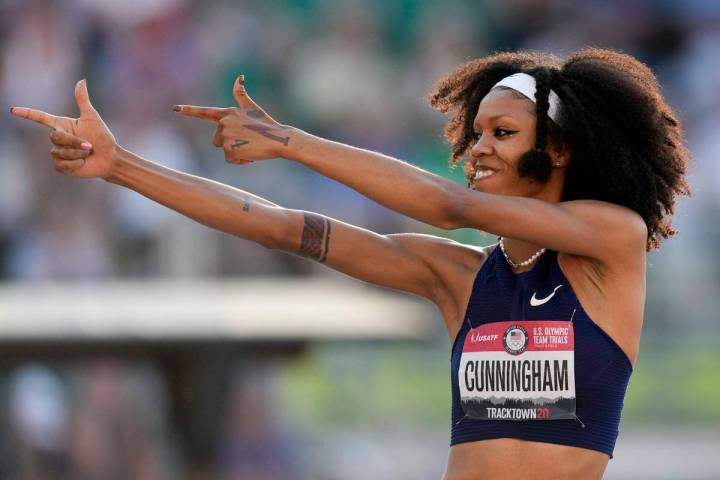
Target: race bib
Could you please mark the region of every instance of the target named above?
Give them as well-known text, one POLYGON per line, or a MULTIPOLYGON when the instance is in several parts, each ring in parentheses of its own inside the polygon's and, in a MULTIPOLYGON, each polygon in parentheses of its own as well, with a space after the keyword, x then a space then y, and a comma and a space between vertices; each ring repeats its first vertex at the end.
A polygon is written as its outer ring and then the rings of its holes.
POLYGON ((480 420, 551 420, 575 418, 576 404, 574 370, 574 341, 573 324, 569 321, 511 321, 488 323, 470 330, 466 336, 461 356, 458 377, 462 408, 468 417, 480 420))

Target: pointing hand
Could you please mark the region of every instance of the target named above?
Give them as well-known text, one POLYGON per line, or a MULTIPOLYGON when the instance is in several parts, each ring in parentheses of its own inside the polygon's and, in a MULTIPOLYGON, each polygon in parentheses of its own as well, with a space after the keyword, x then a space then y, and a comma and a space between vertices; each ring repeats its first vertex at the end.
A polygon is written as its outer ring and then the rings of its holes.
POLYGON ((51 152, 56 170, 67 175, 87 178, 100 177, 107 177, 110 173, 115 160, 115 154, 118 146, 114 137, 90 101, 85 80, 81 80, 75 86, 75 97, 80 113, 79 118, 60 117, 38 110, 22 107, 11 107, 11 114, 44 125, 53 129, 50 138, 54 145, 51 152))
POLYGON ((217 128, 213 138, 213 143, 216 147, 223 148, 226 161, 230 163, 243 164, 258 160, 272 159, 282 155, 284 150, 289 146, 291 127, 280 124, 271 117, 248 96, 244 86, 244 76, 240 75, 236 80, 233 89, 233 95, 239 107, 227 108, 208 107, 185 105, 178 105, 174 107, 174 111, 182 115, 199 118, 216 124, 217 128))

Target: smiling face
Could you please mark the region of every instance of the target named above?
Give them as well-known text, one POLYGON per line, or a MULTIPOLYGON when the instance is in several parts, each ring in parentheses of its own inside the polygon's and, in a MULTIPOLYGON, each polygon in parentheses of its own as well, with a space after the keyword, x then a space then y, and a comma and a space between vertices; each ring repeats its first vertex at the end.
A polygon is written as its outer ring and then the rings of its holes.
MULTIPOLYGON (((466 170, 472 188, 483 192, 506 195, 540 198, 546 198, 548 188, 553 188, 548 184, 544 184, 528 178, 519 177, 517 167, 522 156, 535 147, 536 123, 535 104, 521 94, 512 90, 499 88, 490 91, 481 101, 474 121, 475 143, 471 148, 466 170)), ((557 156, 551 147, 547 149, 554 164, 557 160, 557 156)))

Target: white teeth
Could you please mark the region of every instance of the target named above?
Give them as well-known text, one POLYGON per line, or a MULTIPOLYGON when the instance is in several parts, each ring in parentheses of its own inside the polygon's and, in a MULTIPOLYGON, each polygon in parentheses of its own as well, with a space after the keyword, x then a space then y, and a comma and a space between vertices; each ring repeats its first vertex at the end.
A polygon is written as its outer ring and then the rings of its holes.
POLYGON ((489 176, 495 173, 493 170, 484 169, 486 170, 480 170, 476 171, 474 178, 474 180, 478 180, 489 176))

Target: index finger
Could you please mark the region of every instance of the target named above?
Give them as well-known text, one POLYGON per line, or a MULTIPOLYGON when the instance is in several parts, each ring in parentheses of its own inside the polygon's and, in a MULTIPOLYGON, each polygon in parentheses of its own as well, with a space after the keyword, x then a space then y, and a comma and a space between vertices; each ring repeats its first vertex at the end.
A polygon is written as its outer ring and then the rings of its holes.
POLYGON ((56 128, 57 121, 60 117, 39 110, 22 107, 12 107, 10 110, 11 114, 21 118, 27 119, 51 128, 56 128))
POLYGON ((176 105, 173 109, 175 112, 182 115, 194 117, 210 121, 217 123, 223 117, 227 114, 229 109, 225 108, 196 106, 188 105, 176 105))

